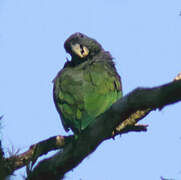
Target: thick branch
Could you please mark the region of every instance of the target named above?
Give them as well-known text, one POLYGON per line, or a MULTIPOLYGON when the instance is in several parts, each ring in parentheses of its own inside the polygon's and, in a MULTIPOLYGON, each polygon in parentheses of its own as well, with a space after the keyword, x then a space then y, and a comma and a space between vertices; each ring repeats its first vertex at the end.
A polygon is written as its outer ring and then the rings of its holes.
POLYGON ((181 80, 179 80, 159 87, 151 88, 138 88, 126 96, 116 102, 110 109, 100 116, 84 131, 81 134, 74 142, 65 145, 63 152, 58 153, 52 157, 42 161, 37 165, 29 178, 31 180, 55 180, 59 179, 64 176, 65 173, 72 169, 76 166, 88 155, 94 151, 101 142, 112 137, 112 133, 117 126, 122 126, 119 133, 124 133, 124 129, 128 128, 127 131, 130 131, 130 128, 133 127, 133 132, 136 126, 134 125, 142 118, 129 118, 137 112, 144 112, 142 117, 146 116, 150 111, 159 108, 159 109, 167 105, 177 102, 181 100, 181 80))

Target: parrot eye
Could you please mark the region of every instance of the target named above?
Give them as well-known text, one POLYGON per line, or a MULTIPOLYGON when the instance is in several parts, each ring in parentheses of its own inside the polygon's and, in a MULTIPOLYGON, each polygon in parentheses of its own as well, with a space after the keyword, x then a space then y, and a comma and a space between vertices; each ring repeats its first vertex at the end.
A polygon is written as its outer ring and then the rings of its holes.
POLYGON ((80 33, 80 37, 83 38, 84 36, 84 35, 80 33))

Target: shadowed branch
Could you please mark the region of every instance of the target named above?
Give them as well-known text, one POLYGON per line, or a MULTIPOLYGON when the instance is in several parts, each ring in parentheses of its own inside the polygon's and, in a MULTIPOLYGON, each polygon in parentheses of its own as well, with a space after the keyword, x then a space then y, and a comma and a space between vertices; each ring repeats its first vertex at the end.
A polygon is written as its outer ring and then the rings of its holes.
POLYGON ((60 152, 50 158, 45 159, 38 163, 28 178, 30 180, 47 180, 51 179, 54 180, 59 179, 63 177, 65 173, 71 170, 79 164, 82 160, 96 149, 100 143, 107 139, 111 138, 117 134, 122 134, 126 132, 135 131, 145 131, 147 126, 141 125, 137 125, 137 122, 146 116, 151 110, 160 109, 167 105, 177 102, 181 100, 181 79, 158 87, 152 88, 138 88, 122 98, 112 105, 112 107, 103 114, 96 119, 88 128, 84 130, 76 140, 65 145, 63 152, 60 152), (115 131, 115 134, 111 133, 115 131))

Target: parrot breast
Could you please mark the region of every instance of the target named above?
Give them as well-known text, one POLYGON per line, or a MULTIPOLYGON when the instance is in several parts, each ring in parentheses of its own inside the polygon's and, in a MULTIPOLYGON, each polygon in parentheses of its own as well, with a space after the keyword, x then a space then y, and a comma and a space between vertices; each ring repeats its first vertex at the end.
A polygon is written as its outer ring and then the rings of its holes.
POLYGON ((54 89, 53 91, 54 95, 54 99, 57 110, 59 113, 65 130, 72 129, 74 133, 79 133, 83 130, 93 121, 100 115, 104 112, 115 102, 122 96, 121 81, 119 76, 116 71, 114 66, 107 62, 103 61, 85 61, 85 62, 75 67, 69 66, 64 67, 58 74, 54 81, 54 89))

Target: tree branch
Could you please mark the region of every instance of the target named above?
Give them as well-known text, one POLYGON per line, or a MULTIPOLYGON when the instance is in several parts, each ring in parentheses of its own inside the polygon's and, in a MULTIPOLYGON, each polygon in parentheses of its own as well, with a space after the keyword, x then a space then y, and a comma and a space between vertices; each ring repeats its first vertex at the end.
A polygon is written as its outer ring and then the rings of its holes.
POLYGON ((36 162, 37 158, 43 155, 48 153, 49 151, 59 149, 65 147, 63 146, 71 141, 72 141, 73 136, 55 136, 45 140, 31 146, 28 151, 18 155, 14 155, 8 158, 3 158, 3 155, 0 161, 0 179, 4 179, 4 177, 5 177, 12 174, 14 171, 22 167, 28 165, 31 161, 32 163, 36 162))
POLYGON ((181 79, 158 87, 152 88, 138 88, 133 91, 126 96, 122 98, 112 105, 110 109, 100 116, 86 129, 82 132, 76 140, 65 145, 63 152, 60 152, 53 156, 53 157, 42 160, 34 169, 28 178, 30 180, 57 180, 63 177, 65 173, 77 166, 84 158, 95 150, 98 146, 103 141, 112 137, 119 133, 120 134, 131 131, 139 131, 146 130, 146 126, 138 125, 136 123, 146 116, 151 110, 160 109, 167 105, 177 102, 181 100, 181 79), (115 134, 111 133, 115 131, 115 134))

